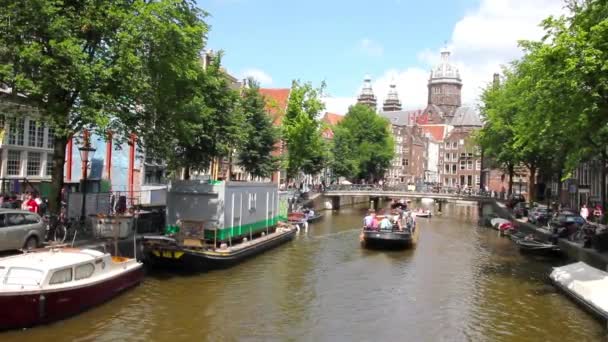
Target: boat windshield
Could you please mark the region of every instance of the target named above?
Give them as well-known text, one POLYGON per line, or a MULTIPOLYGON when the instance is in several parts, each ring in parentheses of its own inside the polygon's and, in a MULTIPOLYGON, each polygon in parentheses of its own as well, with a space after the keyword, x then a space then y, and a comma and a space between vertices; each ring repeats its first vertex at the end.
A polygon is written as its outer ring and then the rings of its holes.
POLYGON ((18 267, 11 267, 8 271, 4 277, 3 284, 8 285, 32 285, 36 286, 41 284, 43 273, 43 271, 37 269, 18 267))

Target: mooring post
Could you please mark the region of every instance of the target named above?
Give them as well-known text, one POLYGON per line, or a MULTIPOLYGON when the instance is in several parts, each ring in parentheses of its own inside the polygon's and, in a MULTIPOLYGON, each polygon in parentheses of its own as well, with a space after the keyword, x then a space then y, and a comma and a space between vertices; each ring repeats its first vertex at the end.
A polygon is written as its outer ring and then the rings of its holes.
POLYGON ((442 200, 438 200, 438 212, 441 213, 442 211, 442 200))

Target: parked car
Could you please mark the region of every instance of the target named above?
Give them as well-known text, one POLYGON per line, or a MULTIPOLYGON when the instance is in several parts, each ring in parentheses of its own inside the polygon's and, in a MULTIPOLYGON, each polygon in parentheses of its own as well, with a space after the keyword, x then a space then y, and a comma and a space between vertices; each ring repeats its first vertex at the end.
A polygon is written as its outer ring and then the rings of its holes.
POLYGON ((551 218, 553 213, 552 212, 548 207, 544 206, 538 206, 533 208, 529 211, 528 218, 528 222, 532 223, 533 224, 541 226, 546 225, 551 218))
POLYGON ((509 208, 513 209, 517 203, 524 202, 526 201, 524 196, 520 194, 512 194, 508 199, 506 204, 509 208))
POLYGON ((528 203, 524 202, 518 202, 514 205, 513 212, 513 213, 516 218, 527 217, 529 212, 529 207, 528 203))
POLYGON ((15 250, 23 248, 28 249, 37 248, 43 244, 46 231, 46 227, 43 221, 39 215, 28 211, 9 209, 0 209, 0 251, 15 250))

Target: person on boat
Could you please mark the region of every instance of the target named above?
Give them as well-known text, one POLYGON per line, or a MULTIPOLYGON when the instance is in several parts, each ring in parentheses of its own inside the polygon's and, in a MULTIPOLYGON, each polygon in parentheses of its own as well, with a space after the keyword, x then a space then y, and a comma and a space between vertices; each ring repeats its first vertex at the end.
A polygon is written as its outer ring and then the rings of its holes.
POLYGON ((403 220, 403 212, 401 209, 397 209, 394 215, 394 220, 393 218, 394 223, 398 228, 399 232, 403 230, 402 218, 403 220))
POLYGON ((365 216, 363 221, 364 225, 364 229, 366 229, 370 230, 374 228, 374 225, 373 225, 375 217, 375 212, 373 209, 369 209, 367 215, 365 216))
POLYGON ((392 223, 389 217, 389 215, 383 215, 379 225, 380 230, 388 230, 388 231, 392 230, 392 223))
POLYGON ((414 228, 415 224, 415 220, 411 213, 412 212, 408 212, 405 218, 405 226, 408 230, 412 231, 414 228))

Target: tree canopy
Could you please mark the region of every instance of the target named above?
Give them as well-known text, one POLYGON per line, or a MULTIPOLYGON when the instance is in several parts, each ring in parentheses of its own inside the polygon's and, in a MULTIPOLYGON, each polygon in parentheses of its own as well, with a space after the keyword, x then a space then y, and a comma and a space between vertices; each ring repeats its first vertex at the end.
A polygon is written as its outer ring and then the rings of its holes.
POLYGON ((335 173, 340 176, 356 181, 363 179, 374 181, 381 179, 388 168, 394 156, 394 140, 390 131, 390 122, 376 114, 369 106, 358 104, 351 107, 343 120, 334 127, 334 134, 332 150, 333 159, 331 164, 335 173))
MULTIPOLYGON (((541 41, 521 41, 525 53, 522 58, 512 63, 504 72, 504 82, 498 87, 490 84, 482 96, 482 111, 485 116, 486 124, 478 138, 486 153, 502 163, 524 163, 531 172, 530 183, 533 198, 535 172, 537 168, 551 175, 560 182, 580 161, 601 160, 603 185, 605 190, 608 135, 608 47, 608 4, 604 1, 585 0, 566 2, 571 14, 557 18, 550 17, 542 22, 546 34, 541 41)), ((603 201, 606 206, 606 191, 603 191, 603 201)))

